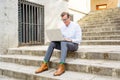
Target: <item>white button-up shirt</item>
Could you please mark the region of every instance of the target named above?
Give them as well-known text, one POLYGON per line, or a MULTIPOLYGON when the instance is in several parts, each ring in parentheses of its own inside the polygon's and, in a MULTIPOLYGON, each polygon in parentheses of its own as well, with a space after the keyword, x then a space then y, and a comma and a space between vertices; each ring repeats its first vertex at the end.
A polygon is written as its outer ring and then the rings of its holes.
POLYGON ((75 23, 71 21, 69 25, 68 26, 64 25, 66 24, 62 25, 61 30, 62 34, 64 38, 67 38, 72 40, 72 42, 80 44, 79 43, 81 42, 82 38, 82 32, 80 27, 79 24, 75 23))

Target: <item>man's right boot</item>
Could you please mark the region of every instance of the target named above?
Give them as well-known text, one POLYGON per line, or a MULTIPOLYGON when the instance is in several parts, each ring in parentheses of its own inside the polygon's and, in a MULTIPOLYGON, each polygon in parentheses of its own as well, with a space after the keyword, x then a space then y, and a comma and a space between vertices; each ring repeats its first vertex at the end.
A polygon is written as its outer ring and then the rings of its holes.
POLYGON ((40 73, 44 71, 48 70, 48 66, 47 63, 42 63, 41 67, 36 70, 35 73, 37 73, 35 74, 40 73))

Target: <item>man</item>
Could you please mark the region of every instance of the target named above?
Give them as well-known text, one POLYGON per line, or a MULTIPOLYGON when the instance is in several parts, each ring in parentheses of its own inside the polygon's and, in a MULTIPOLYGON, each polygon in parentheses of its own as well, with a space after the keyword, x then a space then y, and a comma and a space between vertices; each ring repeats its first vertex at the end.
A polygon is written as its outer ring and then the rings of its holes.
POLYGON ((66 12, 63 12, 61 15, 62 20, 64 23, 65 24, 61 27, 61 31, 64 38, 64 41, 52 41, 49 46, 44 58, 44 62, 42 63, 41 67, 36 70, 35 73, 40 73, 46 70, 48 70, 48 64, 47 64, 49 61, 51 57, 52 53, 55 47, 56 50, 57 49, 61 50, 61 57, 59 65, 57 70, 54 74, 54 76, 58 76, 65 72, 65 64, 64 66, 66 57, 67 54, 67 51, 76 51, 78 49, 78 45, 81 41, 82 35, 81 29, 79 25, 75 23, 70 20, 70 14, 66 12))

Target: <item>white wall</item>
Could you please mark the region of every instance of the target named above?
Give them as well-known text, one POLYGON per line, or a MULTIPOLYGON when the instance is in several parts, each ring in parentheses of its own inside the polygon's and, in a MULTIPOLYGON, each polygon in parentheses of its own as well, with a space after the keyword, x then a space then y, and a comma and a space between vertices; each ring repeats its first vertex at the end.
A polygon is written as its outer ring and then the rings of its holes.
MULTIPOLYGON (((75 10, 86 13, 89 13, 90 11, 90 1, 92 0, 69 0, 69 6, 68 7, 75 10)), ((76 22, 77 21, 84 16, 85 16, 85 15, 78 12, 72 11, 73 10, 69 10, 70 13, 74 15, 74 21, 76 22)))
POLYGON ((118 0, 118 7, 120 7, 120 0, 118 0))
MULTIPOLYGON (((64 0, 28 0, 28 1, 36 3, 43 5, 44 5, 45 11, 45 31, 48 29, 51 29, 58 28, 61 22, 61 18, 60 15, 63 11, 67 11, 68 10, 67 5, 68 7, 68 2, 64 0)), ((46 32, 45 34, 45 44, 49 42, 49 41, 47 37, 46 32)))
POLYGON ((0 52, 1 50, 0 54, 1 54, 6 51, 6 48, 11 47, 17 47, 18 41, 18 3, 17 5, 18 1, 16 0, 0 0, 0 52))
POLYGON ((28 1, 40 4, 44 5, 45 9, 45 28, 48 29, 55 28, 57 24, 55 23, 58 23, 60 20, 60 16, 61 12, 66 11, 67 10, 67 6, 68 6, 66 1, 62 0, 28 0, 28 1))
MULTIPOLYGON (((18 45, 18 0, 0 0, 0 52, 1 50, 0 54, 5 52, 7 49, 8 48, 17 47, 18 45)), ((60 25, 58 25, 59 23, 60 22, 61 22, 60 16, 61 12, 66 11, 67 9, 67 1, 63 0, 28 0, 26 1, 33 2, 39 4, 44 5, 45 12, 44 10, 45 16, 44 15, 45 19, 44 21, 45 23, 45 30, 47 29, 58 28, 56 27, 60 25)), ((48 40, 46 34, 45 35, 45 42, 46 44, 48 40)))

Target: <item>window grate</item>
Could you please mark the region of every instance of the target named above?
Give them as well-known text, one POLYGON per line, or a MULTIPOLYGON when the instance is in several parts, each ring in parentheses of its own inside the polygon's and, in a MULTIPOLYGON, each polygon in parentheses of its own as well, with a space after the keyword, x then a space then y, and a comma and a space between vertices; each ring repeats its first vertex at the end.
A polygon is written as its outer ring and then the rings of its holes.
POLYGON ((21 0, 19 0, 18 3, 18 16, 19 28, 18 32, 19 30, 19 43, 20 47, 22 45, 31 45, 44 44, 44 6, 32 3, 27 1, 21 0))

